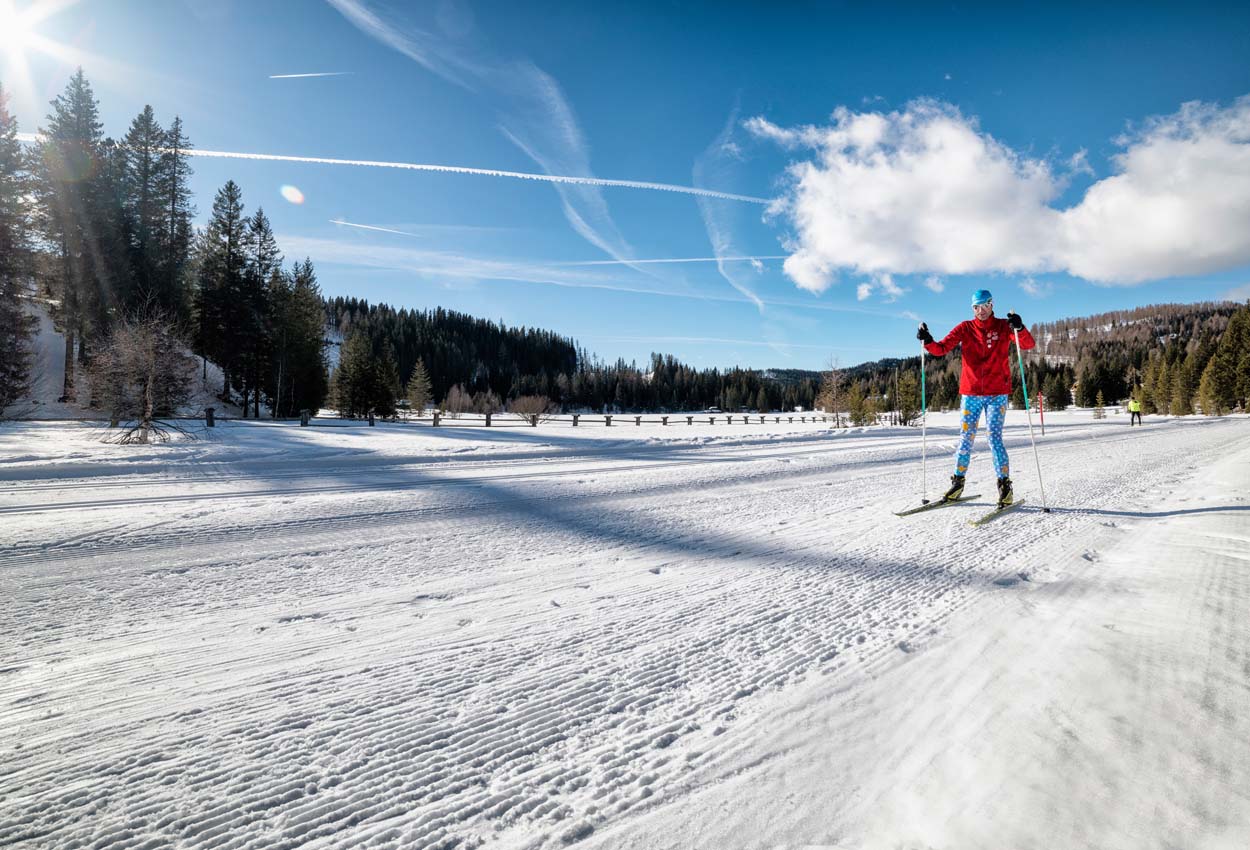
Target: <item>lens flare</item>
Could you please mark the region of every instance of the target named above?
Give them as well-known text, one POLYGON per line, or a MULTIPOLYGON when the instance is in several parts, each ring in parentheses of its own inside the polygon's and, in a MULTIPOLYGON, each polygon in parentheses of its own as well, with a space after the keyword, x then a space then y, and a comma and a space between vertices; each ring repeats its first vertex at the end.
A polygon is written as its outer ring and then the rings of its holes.
POLYGON ((304 203, 305 197, 299 188, 288 184, 280 187, 280 193, 284 199, 293 204, 300 205, 304 203))

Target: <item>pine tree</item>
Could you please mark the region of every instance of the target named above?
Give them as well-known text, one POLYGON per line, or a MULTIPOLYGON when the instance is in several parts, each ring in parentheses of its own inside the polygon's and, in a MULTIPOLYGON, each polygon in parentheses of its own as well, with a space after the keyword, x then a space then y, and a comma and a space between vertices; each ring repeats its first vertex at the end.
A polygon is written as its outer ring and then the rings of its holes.
POLYGON ((367 413, 368 407, 364 389, 372 357, 371 345, 366 331, 361 327, 353 330, 342 343, 338 366, 333 376, 334 394, 334 404, 341 416, 353 417, 367 413))
POLYGON ((28 386, 30 357, 29 346, 35 320, 22 309, 20 297, 26 288, 32 271, 29 235, 29 217, 25 202, 29 180, 21 147, 17 139, 17 122, 8 109, 8 95, 0 86, 0 413, 25 392, 28 386))
POLYGON ((163 209, 161 217, 165 228, 159 239, 159 250, 155 264, 157 304, 177 321, 184 321, 190 317, 190 304, 186 294, 186 282, 184 277, 188 271, 192 254, 193 232, 192 219, 196 210, 191 201, 189 179, 193 172, 189 164, 188 150, 192 147, 183 130, 181 119, 176 116, 168 131, 164 134, 162 151, 156 165, 155 188, 163 209))
POLYGON ((268 367, 264 391, 274 417, 289 417, 303 410, 317 411, 326 402, 327 388, 325 357, 325 314, 312 263, 306 259, 303 263, 296 262, 290 276, 279 274, 271 276, 268 297, 270 313, 270 342, 268 367))
POLYGON ((60 304, 58 319, 65 338, 65 374, 62 401, 75 401, 75 358, 86 361, 89 335, 106 333, 99 321, 114 283, 108 263, 115 258, 106 249, 110 240, 103 208, 107 194, 98 175, 103 171, 102 131, 97 102, 81 68, 77 69, 63 93, 53 100, 37 155, 35 188, 39 229, 57 254, 57 278, 55 285, 60 304))
POLYGON ((1250 356, 1247 351, 1250 346, 1250 305, 1233 315, 1203 373, 1199 386, 1199 399, 1204 412, 1210 415, 1219 415, 1244 403, 1250 390, 1250 356))
POLYGON ((247 261, 246 248, 247 223, 243 215, 241 192, 233 181, 229 181, 216 193, 211 219, 201 238, 198 257, 199 276, 195 310, 195 345, 201 355, 216 362, 224 374, 222 400, 229 400, 233 380, 240 367, 239 348, 239 334, 243 309, 244 275, 247 261))
POLYGON ((399 391, 398 371, 389 342, 383 342, 381 355, 375 356, 368 331, 362 327, 352 331, 343 345, 338 369, 335 374, 336 406, 342 416, 365 416, 372 412, 376 415, 389 418, 396 414, 395 402, 399 391))
POLYGON ((370 408, 376 415, 392 419, 397 413, 396 403, 401 391, 401 387, 398 369, 392 347, 387 340, 383 345, 381 355, 374 360, 371 366, 368 390, 370 408))
POLYGON ((431 401, 431 386, 429 377, 422 360, 418 359, 414 367, 406 388, 406 394, 409 404, 409 409, 420 416, 431 401))
POLYGON ((1043 385, 1043 393, 1047 408, 1051 410, 1065 410, 1071 402, 1071 396, 1070 389, 1062 372, 1056 372, 1047 377, 1043 385))
POLYGON ((267 218, 259 207, 255 214, 246 221, 245 235, 246 243, 245 260, 237 308, 238 324, 232 329, 238 360, 236 377, 242 396, 245 417, 250 396, 252 402, 254 418, 258 418, 262 380, 268 369, 269 342, 272 331, 268 301, 269 289, 281 286, 281 256, 267 218))
POLYGON ((166 209, 159 192, 158 179, 159 165, 166 136, 155 117, 149 104, 132 122, 121 149, 123 168, 121 188, 123 205, 129 224, 131 264, 139 299, 156 303, 162 308, 172 306, 161 302, 162 288, 158 280, 159 245, 166 231, 166 209))
POLYGON ((869 425, 876 423, 876 411, 872 400, 867 395, 861 382, 855 381, 846 395, 846 404, 851 424, 857 426, 869 425))
POLYGON ((1159 357, 1158 367, 1154 375, 1154 385, 1150 388, 1155 407, 1159 413, 1166 414, 1170 408, 1171 395, 1173 376, 1173 370, 1165 354, 1159 357))
POLYGON ((912 371, 908 370, 899 377, 898 406, 902 425, 909 425, 918 418, 920 411, 920 391, 918 379, 912 371))
POLYGON ((1143 412, 1148 414, 1159 413, 1158 407, 1155 402, 1154 387, 1156 383, 1161 358, 1151 355, 1143 374, 1139 390, 1143 412))

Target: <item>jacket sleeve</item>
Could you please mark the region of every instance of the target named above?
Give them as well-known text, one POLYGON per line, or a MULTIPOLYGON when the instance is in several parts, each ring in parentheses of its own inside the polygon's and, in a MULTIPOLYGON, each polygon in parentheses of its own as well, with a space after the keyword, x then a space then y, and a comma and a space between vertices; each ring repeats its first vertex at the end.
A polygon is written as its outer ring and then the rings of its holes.
POLYGON ((939 342, 928 343, 924 346, 926 351, 935 356, 942 356, 953 350, 961 344, 962 340, 962 336, 963 324, 961 323, 951 330, 944 339, 939 342))
POLYGON ((1028 329, 1025 328, 1019 331, 1019 347, 1023 350, 1029 350, 1034 348, 1036 343, 1028 329))

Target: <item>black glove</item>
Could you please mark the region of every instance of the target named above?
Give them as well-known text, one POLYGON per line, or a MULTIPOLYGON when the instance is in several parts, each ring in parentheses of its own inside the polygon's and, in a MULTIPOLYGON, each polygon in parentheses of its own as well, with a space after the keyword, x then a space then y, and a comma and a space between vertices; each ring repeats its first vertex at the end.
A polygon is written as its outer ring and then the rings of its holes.
POLYGON ((927 324, 922 322, 919 326, 916 336, 917 339, 927 344, 932 344, 934 340, 927 327, 927 324))
POLYGON ((1008 312, 1007 317, 1007 321, 1012 329, 1018 331, 1024 329, 1024 323, 1020 316, 1014 312, 1008 312))

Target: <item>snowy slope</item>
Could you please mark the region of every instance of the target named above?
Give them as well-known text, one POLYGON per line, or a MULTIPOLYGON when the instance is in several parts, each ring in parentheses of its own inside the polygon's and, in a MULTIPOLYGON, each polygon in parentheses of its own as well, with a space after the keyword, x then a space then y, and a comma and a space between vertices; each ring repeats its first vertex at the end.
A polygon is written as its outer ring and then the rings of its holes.
MULTIPOLYGON (((965 521, 989 508, 989 498, 900 520, 889 513, 919 499, 920 432, 904 428, 831 433, 816 425, 485 428, 322 427, 232 422, 195 441, 135 450, 97 444, 93 425, 0 424, 0 564, 7 594, 0 618, 0 846, 245 847, 593 846, 598 847, 1243 847, 1250 836, 1250 642, 1244 611, 1250 601, 1250 418, 1149 418, 1143 429, 1074 411, 1050 415, 1039 448, 1052 513, 1043 516, 1024 415, 1012 411, 1006 431, 1018 492, 1034 505, 975 531, 965 521)), ((929 418, 929 495, 946 477, 958 425, 952 415, 929 418)), ((979 451, 970 473, 971 491, 994 492, 987 455, 979 451)))
MULTIPOLYGON (((26 301, 27 310, 37 320, 36 331, 31 341, 31 384, 26 397, 18 400, 3 412, 7 419, 107 419, 107 413, 80 404, 60 402, 64 388, 65 360, 65 336, 56 330, 44 302, 33 298, 26 301)), ((238 406, 223 404, 217 396, 221 391, 223 376, 216 364, 209 362, 206 369, 197 367, 191 389, 191 396, 179 415, 200 416, 206 406, 214 406, 221 416, 237 416, 240 412, 238 406)), ((79 400, 88 400, 91 394, 89 377, 80 368, 76 376, 76 395, 79 400)))

